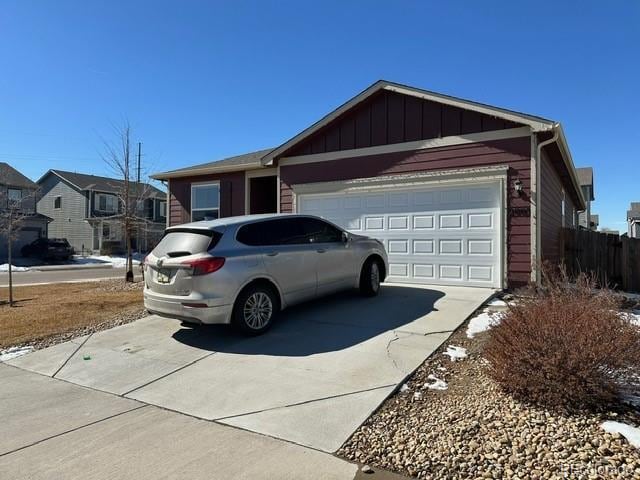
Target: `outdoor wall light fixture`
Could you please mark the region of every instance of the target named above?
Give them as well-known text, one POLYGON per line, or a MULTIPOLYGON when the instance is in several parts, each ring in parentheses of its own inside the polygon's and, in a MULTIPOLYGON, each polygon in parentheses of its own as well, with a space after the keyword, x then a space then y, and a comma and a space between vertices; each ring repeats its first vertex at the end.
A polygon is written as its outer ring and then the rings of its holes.
POLYGON ((520 179, 516 179, 514 182, 513 187, 514 185, 514 190, 519 197, 522 194, 523 190, 523 184, 521 180, 520 179))

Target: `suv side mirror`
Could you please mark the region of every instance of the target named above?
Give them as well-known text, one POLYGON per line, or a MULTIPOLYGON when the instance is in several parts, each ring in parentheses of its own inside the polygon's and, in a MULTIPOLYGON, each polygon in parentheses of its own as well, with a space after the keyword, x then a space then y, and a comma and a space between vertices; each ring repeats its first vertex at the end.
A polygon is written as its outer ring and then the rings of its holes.
POLYGON ((342 232, 341 238, 343 243, 348 243, 351 239, 351 238, 347 232, 342 232))

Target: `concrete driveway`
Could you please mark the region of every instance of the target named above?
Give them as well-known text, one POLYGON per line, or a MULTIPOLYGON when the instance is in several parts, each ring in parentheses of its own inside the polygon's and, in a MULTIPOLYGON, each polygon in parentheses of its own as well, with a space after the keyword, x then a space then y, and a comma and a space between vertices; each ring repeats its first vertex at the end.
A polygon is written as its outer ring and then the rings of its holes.
POLYGON ((279 322, 263 337, 245 338, 222 326, 190 327, 175 321, 154 316, 14 359, 8 364, 74 384, 116 395, 123 402, 135 401, 137 405, 150 405, 254 432, 326 452, 335 452, 351 434, 421 362, 437 349, 466 318, 493 294, 493 290, 461 287, 424 287, 386 284, 377 298, 366 299, 349 292, 283 311, 279 322))

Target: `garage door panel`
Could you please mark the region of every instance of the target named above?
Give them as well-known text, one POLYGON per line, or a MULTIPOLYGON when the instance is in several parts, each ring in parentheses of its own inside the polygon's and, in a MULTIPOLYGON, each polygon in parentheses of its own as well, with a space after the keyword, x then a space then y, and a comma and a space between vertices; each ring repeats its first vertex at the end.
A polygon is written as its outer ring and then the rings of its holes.
POLYGON ((451 187, 429 187, 405 189, 392 188, 374 193, 303 194, 298 197, 299 212, 319 215, 355 233, 367 235, 382 241, 389 255, 389 281, 408 283, 424 283, 499 287, 501 267, 500 198, 498 182, 475 185, 463 185, 451 187))

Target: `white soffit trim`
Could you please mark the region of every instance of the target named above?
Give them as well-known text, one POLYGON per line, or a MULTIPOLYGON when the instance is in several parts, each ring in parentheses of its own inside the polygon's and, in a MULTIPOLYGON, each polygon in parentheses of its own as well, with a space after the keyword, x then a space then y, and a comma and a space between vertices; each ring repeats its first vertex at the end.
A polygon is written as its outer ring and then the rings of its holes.
POLYGON ((262 163, 253 163, 216 166, 214 165, 200 168, 196 168, 183 171, 172 171, 155 174, 150 176, 152 178, 158 180, 164 180, 172 178, 176 178, 194 176, 216 173, 220 173, 240 171, 244 171, 254 169, 259 169, 263 168, 262 163))
POLYGON ((334 160, 338 159, 377 155, 396 152, 419 150, 441 147, 458 145, 529 136, 532 133, 530 127, 520 127, 518 128, 499 130, 469 134, 458 136, 453 136, 378 146, 347 150, 335 151, 323 153, 289 157, 284 157, 278 161, 280 166, 286 166, 334 160))
POLYGON ((373 94, 381 90, 387 90, 433 101, 493 116, 529 126, 534 131, 543 131, 551 129, 555 125, 553 121, 497 107, 490 106, 475 102, 389 82, 380 80, 336 109, 277 148, 270 152, 262 158, 262 163, 269 166, 275 158, 297 143, 308 137, 359 103, 365 100, 373 94))
POLYGON ((296 184, 290 186, 295 195, 319 193, 328 193, 349 191, 372 190, 394 186, 418 186, 442 183, 474 183, 505 178, 509 169, 508 165, 499 165, 484 167, 457 169, 397 175, 391 175, 336 181, 296 184))

